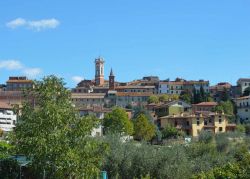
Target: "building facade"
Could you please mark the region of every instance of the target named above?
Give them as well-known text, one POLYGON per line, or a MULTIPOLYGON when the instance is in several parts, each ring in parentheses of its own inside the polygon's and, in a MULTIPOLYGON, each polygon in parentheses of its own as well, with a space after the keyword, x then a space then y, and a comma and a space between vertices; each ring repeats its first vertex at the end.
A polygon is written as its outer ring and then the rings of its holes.
POLYGON ((246 121, 246 122, 250 120, 250 96, 246 96, 244 97, 240 97, 233 100, 235 101, 237 108, 237 116, 240 121, 246 121))
POLYGON ((240 89, 240 93, 243 94, 246 88, 250 87, 250 78, 241 78, 237 81, 237 85, 238 85, 240 89))
POLYGON ((180 95, 183 91, 187 91, 191 93, 193 93, 193 90, 200 91, 201 87, 203 87, 205 93, 209 93, 209 81, 200 80, 198 81, 187 81, 182 79, 178 79, 174 81, 160 81, 159 84, 158 93, 161 94, 175 94, 180 95))
POLYGON ((185 134, 189 136, 196 137, 202 132, 200 131, 208 131, 215 134, 219 133, 223 133, 228 131, 235 130, 236 125, 234 124, 229 124, 227 119, 225 115, 222 113, 214 113, 210 112, 206 113, 202 112, 204 113, 181 113, 183 114, 165 116, 160 118, 160 123, 162 128, 163 128, 168 125, 170 125, 176 128, 181 131, 185 132, 185 134))
POLYGON ((7 103, 1 102, 0 103, 0 126, 1 130, 5 131, 3 132, 8 132, 12 131, 15 127, 17 119, 17 116, 14 114, 12 106, 8 105, 7 103))
POLYGON ((98 57, 100 58, 95 59, 95 85, 98 86, 103 86, 104 84, 104 63, 105 63, 103 59, 104 58, 98 57))
POLYGON ((31 88, 32 88, 33 84, 33 81, 32 80, 28 80, 27 77, 9 77, 9 79, 6 83, 6 90, 9 91, 20 91, 24 89, 31 88))
POLYGON ((194 104, 192 105, 193 109, 193 112, 197 112, 201 111, 208 112, 212 112, 214 109, 218 104, 217 102, 200 102, 202 103, 194 104))

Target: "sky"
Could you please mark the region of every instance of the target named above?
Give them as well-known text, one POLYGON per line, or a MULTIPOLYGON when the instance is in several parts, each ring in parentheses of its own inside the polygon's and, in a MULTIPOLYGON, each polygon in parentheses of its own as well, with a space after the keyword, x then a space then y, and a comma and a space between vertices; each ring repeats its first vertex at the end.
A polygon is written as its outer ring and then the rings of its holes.
POLYGON ((235 84, 239 77, 250 77, 250 0, 244 0, 152 0, 35 0, 0 0, 0 83, 5 83, 9 76, 26 75, 32 79, 40 79, 44 76, 53 74, 65 79, 68 87, 74 87, 80 79, 94 79, 94 59, 100 56, 105 59, 105 78, 108 79, 109 72, 112 67, 116 76, 116 80, 125 82, 141 78, 148 75, 158 75, 162 80, 169 78, 173 81, 177 76, 189 80, 197 80, 201 79, 210 80, 211 85, 225 81, 235 84))

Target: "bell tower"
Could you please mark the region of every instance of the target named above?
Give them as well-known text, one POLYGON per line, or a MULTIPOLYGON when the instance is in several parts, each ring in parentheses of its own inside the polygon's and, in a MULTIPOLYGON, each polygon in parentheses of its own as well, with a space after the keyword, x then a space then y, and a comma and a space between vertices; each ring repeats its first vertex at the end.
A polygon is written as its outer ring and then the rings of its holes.
POLYGON ((109 77, 109 90, 114 90, 115 88, 115 76, 114 76, 112 68, 111 69, 109 77))
POLYGON ((105 62, 103 58, 99 57, 100 58, 95 59, 95 82, 96 86, 103 86, 104 84, 104 64, 105 62))

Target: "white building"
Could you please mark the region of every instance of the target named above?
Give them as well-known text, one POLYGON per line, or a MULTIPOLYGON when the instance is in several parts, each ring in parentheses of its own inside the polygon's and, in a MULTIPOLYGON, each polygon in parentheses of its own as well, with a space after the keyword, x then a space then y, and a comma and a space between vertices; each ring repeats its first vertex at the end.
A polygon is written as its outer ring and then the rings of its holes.
POLYGON ((12 131, 15 126, 17 118, 17 117, 14 113, 12 107, 6 103, 4 103, 0 102, 0 127, 4 132, 8 132, 12 131))
POLYGON ((237 107, 237 114, 238 118, 242 121, 246 121, 250 120, 250 96, 246 96, 244 97, 236 98, 235 100, 237 107))
POLYGON ((237 81, 237 85, 241 88, 240 89, 241 94, 243 94, 246 88, 250 87, 250 78, 241 78, 237 81))
POLYGON ((202 86, 204 90, 204 92, 209 93, 209 81, 200 80, 198 81, 189 81, 181 80, 179 81, 160 81, 159 83, 158 94, 175 94, 179 95, 184 91, 188 91, 191 93, 192 93, 194 89, 198 92, 198 90, 199 92, 202 86))

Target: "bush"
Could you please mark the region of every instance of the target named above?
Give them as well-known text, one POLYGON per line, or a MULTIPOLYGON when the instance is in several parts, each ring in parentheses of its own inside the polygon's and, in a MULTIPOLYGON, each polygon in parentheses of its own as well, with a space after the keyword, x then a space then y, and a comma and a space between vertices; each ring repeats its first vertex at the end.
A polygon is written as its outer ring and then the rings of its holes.
POLYGON ((212 142, 213 138, 213 134, 210 132, 206 131, 202 131, 199 136, 199 142, 209 143, 212 142))
POLYGON ((223 133, 221 134, 217 134, 215 137, 216 143, 216 147, 218 152, 227 152, 229 147, 229 140, 227 134, 223 133))
POLYGON ((0 178, 4 179, 13 178, 17 178, 19 174, 19 166, 16 160, 10 159, 4 159, 0 161, 0 178))

